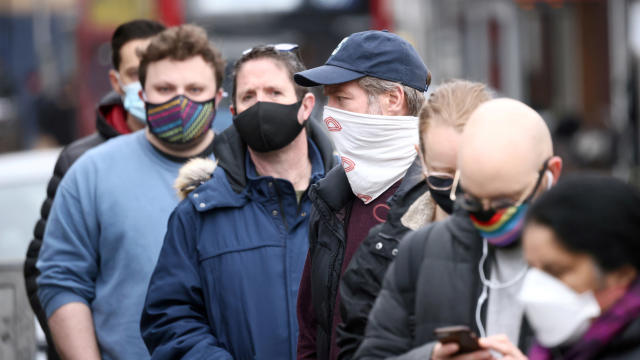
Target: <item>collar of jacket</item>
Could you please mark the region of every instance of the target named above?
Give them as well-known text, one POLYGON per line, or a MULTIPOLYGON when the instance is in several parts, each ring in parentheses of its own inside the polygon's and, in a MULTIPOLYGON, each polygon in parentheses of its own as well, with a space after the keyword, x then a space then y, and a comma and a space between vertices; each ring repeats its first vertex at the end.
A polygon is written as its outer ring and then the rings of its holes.
POLYGON ((310 188, 309 196, 313 203, 320 201, 324 202, 334 213, 336 213, 343 209, 347 204, 355 198, 355 196, 350 187, 346 174, 342 166, 337 166, 328 172, 326 176, 310 188))
MULTIPOLYGON (((310 185, 312 185, 322 178, 325 173, 325 167, 323 163, 321 155, 318 148, 311 139, 308 139, 308 154, 311 165, 310 185)), ((270 176, 262 176, 257 173, 255 165, 251 159, 250 155, 246 152, 244 161, 245 165, 247 180, 247 186, 245 188, 248 192, 253 184, 257 185, 266 181, 266 182, 278 180, 270 176)))
MULTIPOLYGON (((240 137, 234 126, 232 125, 221 133, 216 135, 213 146, 215 156, 218 161, 218 165, 225 170, 228 181, 235 192, 240 193, 244 190, 247 184, 246 168, 244 160, 247 151, 247 147, 240 137)), ((317 121, 310 119, 306 128, 308 133, 308 137, 313 141, 319 150, 323 165, 326 170, 333 168, 338 163, 336 157, 333 153, 333 149, 331 143, 317 123, 317 121)))
POLYGON ((249 200, 245 192, 238 193, 232 190, 225 171, 218 165, 214 171, 211 179, 193 191, 188 196, 189 200, 198 212, 204 212, 214 208, 227 207, 243 207, 249 200))
POLYGON ((116 91, 111 91, 101 99, 96 109, 96 129, 100 135, 107 139, 120 135, 120 133, 113 128, 107 121, 103 114, 107 112, 107 109, 116 106, 123 107, 121 97, 116 91))
POLYGON ((391 206, 405 196, 409 192, 416 187, 419 183, 424 181, 424 176, 422 172, 422 167, 420 159, 416 156, 412 164, 411 164, 402 180, 400 185, 398 189, 391 197, 387 202, 388 205, 391 206))

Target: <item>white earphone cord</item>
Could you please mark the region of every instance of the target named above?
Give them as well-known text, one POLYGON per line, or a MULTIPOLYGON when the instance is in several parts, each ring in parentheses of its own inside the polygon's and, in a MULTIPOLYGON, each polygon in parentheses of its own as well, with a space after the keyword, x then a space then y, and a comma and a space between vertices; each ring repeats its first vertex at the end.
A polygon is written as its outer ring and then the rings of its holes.
POLYGON ((480 278, 483 285, 482 293, 478 299, 476 308, 475 319, 481 337, 486 337, 486 333, 481 318, 481 310, 484 303, 488 297, 488 289, 496 290, 506 288, 514 285, 524 277, 529 267, 526 264, 521 271, 512 279, 503 283, 499 283, 486 279, 484 272, 484 264, 488 255, 488 243, 486 239, 483 239, 483 252, 478 267, 480 278))

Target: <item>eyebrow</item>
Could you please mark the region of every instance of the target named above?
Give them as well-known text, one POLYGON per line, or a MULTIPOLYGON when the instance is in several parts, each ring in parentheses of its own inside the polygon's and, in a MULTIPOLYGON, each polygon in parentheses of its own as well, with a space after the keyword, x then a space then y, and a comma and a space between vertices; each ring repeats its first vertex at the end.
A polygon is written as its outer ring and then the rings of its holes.
POLYGON ((337 87, 329 85, 325 85, 323 88, 323 91, 324 95, 328 95, 333 94, 337 92, 343 91, 343 90, 337 87))

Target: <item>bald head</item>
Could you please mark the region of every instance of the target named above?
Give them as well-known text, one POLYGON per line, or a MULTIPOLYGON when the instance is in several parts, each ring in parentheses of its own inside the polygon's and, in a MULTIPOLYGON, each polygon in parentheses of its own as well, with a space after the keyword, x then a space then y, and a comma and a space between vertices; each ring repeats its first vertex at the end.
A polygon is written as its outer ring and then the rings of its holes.
POLYGON ((476 196, 486 198, 514 195, 515 196, 528 186, 533 184, 544 161, 553 155, 552 140, 547 126, 538 113, 520 101, 504 98, 487 101, 480 105, 471 115, 462 136, 458 159, 461 183, 466 191, 476 196))

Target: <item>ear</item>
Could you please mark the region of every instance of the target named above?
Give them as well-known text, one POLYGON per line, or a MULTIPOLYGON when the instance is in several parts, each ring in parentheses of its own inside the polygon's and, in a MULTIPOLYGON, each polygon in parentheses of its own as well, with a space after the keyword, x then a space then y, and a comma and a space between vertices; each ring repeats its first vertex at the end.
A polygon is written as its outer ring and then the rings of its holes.
POLYGON ((231 113, 231 114, 235 116, 236 114, 235 108, 232 103, 230 106, 229 104, 229 109, 231 113))
POLYGON ((118 80, 119 76, 117 71, 113 69, 110 69, 108 73, 109 80, 112 88, 115 92, 123 96, 124 92, 118 80))
POLYGON ((298 120, 301 124, 310 117, 312 111, 315 104, 315 97, 311 92, 305 94, 302 100, 302 103, 298 111, 298 120))
POLYGON ((141 89, 138 93, 139 98, 144 102, 148 101, 147 100, 143 90, 141 89))
POLYGON ((394 116, 400 116, 407 115, 406 101, 405 100, 406 95, 402 86, 396 85, 393 90, 382 95, 381 98, 382 111, 383 115, 394 116))
POLYGON ((220 88, 217 92, 215 96, 215 104, 216 108, 217 108, 220 102, 223 98, 224 94, 224 92, 223 88, 220 88))
POLYGON ((563 163, 562 159, 558 156, 555 156, 551 157, 547 164, 548 171, 549 169, 553 175, 553 184, 554 186, 557 182, 561 174, 562 170, 563 163))

